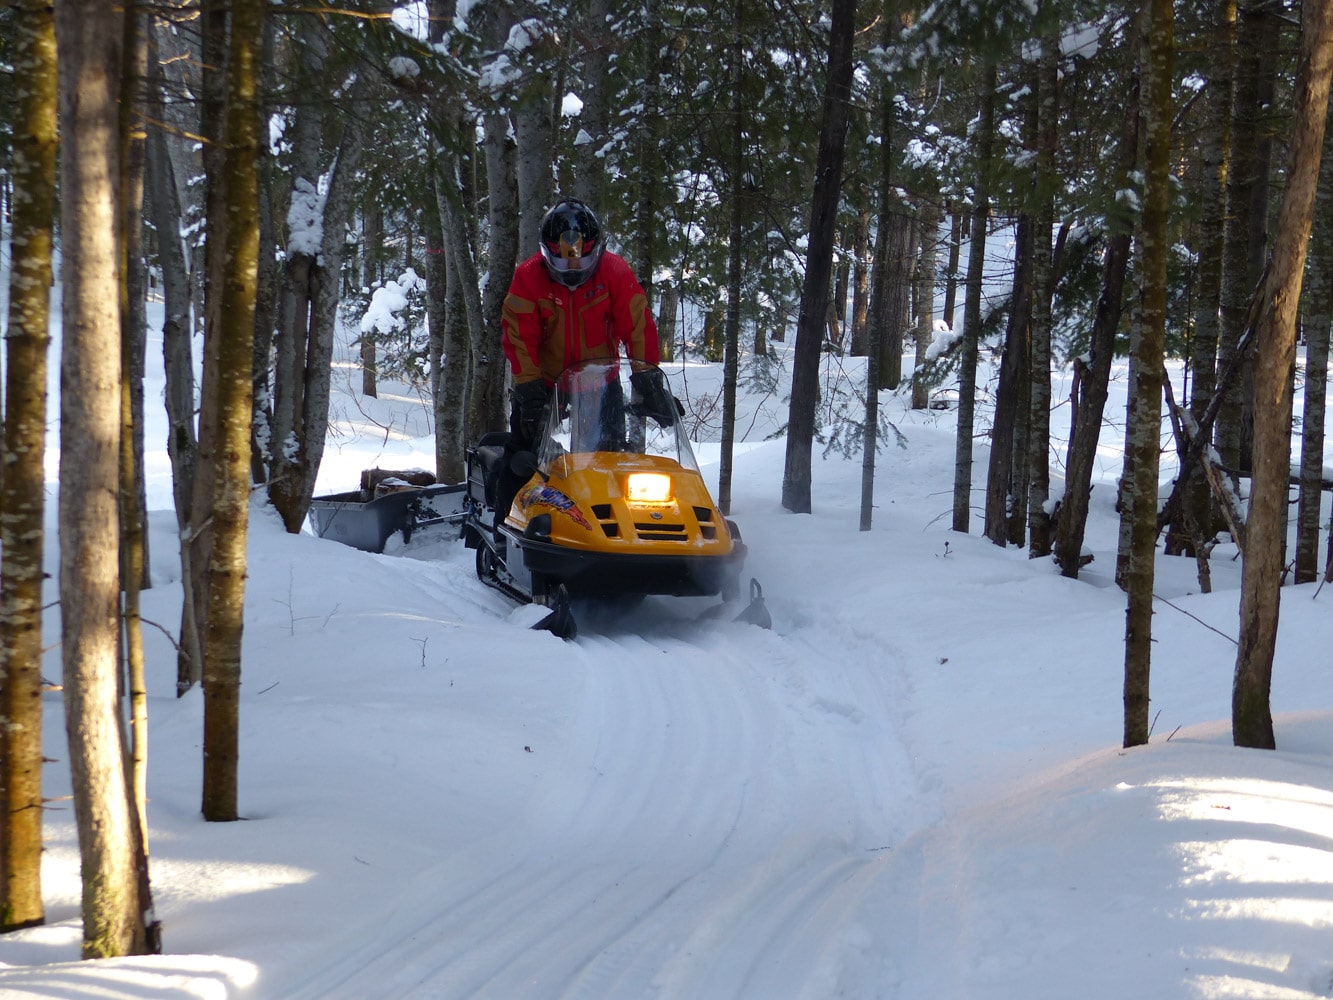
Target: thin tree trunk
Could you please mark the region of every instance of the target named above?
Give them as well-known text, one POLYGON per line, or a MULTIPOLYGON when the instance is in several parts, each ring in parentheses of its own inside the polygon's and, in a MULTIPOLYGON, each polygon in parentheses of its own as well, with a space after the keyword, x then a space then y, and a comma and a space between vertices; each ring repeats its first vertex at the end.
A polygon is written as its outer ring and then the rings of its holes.
MULTIPOLYGON (((1090 363, 1085 367, 1076 361, 1076 383, 1079 387, 1079 398, 1074 402, 1070 442, 1067 454, 1064 494, 1056 514, 1054 557, 1064 577, 1076 578, 1082 563, 1082 552, 1091 493, 1091 480, 1109 387, 1115 337, 1123 310, 1124 288, 1130 256, 1132 233, 1126 222, 1115 223, 1107 241, 1102 284, 1090 338, 1090 363)), ((1118 144, 1117 187, 1124 186, 1137 161, 1138 136, 1141 125, 1139 77, 1131 81, 1123 127, 1118 144)), ((1137 47, 1137 38, 1128 43, 1137 47)))
POLYGON ((987 479, 984 533, 994 544, 1004 547, 1009 541, 1009 525, 1016 497, 1014 470, 1016 457, 1026 461, 1026 446, 1020 447, 1020 413, 1025 424, 1029 374, 1029 343, 1032 261, 1032 219, 1025 215, 1018 222, 1015 253, 1015 269, 1006 336, 996 397, 987 479))
POLYGON ((1333 131, 1326 128, 1316 203, 1317 225, 1313 226, 1305 300, 1308 304, 1305 325, 1306 355, 1300 474, 1294 578, 1297 584, 1315 581, 1318 575, 1328 362, 1331 329, 1333 325, 1333 131))
POLYGON ((260 105, 258 84, 262 73, 263 0, 237 0, 233 3, 226 110, 227 168, 227 220, 218 381, 218 410, 209 416, 216 421, 219 456, 213 496, 213 541, 208 575, 210 616, 206 633, 204 691, 204 752, 202 814, 209 822, 238 820, 239 702, 249 500, 249 452, 253 383, 253 344, 260 230, 252 209, 258 198, 258 166, 260 154, 260 105))
POLYGON ((914 410, 928 408, 931 387, 922 377, 929 350, 934 338, 934 301, 939 231, 943 211, 932 200, 923 207, 920 229, 921 254, 917 272, 917 311, 914 335, 915 345, 915 358, 911 405, 914 410))
MULTIPOLYGON (((1188 409, 1196 427, 1211 403, 1217 388, 1220 317, 1230 144, 1231 99, 1234 71, 1237 0, 1220 0, 1215 5, 1211 75, 1205 95, 1205 128, 1201 143, 1204 177, 1199 224, 1198 305, 1194 314, 1194 330, 1190 361, 1192 387, 1188 409)), ((1204 537, 1212 537, 1217 520, 1208 484, 1199 467, 1187 474, 1186 491, 1182 499, 1185 522, 1193 523, 1204 537)), ((1168 552, 1172 545, 1168 534, 1168 552)))
POLYGON ((869 239, 871 211, 867 208, 861 208, 857 214, 854 232, 854 263, 852 273, 852 308, 850 352, 853 356, 865 356, 869 310, 870 257, 869 239))
POLYGON ((993 145, 996 72, 994 61, 988 55, 982 74, 982 92, 977 138, 978 175, 974 187, 974 207, 971 218, 971 233, 960 360, 958 415, 953 495, 952 530, 967 533, 969 528, 975 419, 976 372, 978 362, 981 319, 981 301, 989 204, 987 173, 993 145))
POLYGON ((1271 749, 1276 746, 1269 700, 1279 612, 1280 588, 1287 513, 1292 405, 1291 373, 1295 351, 1296 316, 1313 213, 1328 106, 1330 75, 1333 70, 1333 6, 1320 0, 1307 0, 1303 7, 1300 55, 1297 70, 1287 184, 1280 207, 1273 257, 1262 292, 1255 371, 1255 417, 1253 477, 1241 582, 1240 633, 1232 705, 1233 740, 1237 746, 1271 749))
POLYGON ((816 163, 810 236, 797 333, 782 492, 782 507, 797 514, 811 512, 811 455, 815 426, 820 351, 830 276, 838 197, 841 185, 852 78, 852 44, 854 32, 855 0, 833 0, 824 109, 816 163))
MULTIPOLYGON (((1239 345, 1251 301, 1265 261, 1271 140, 1267 138, 1263 118, 1270 113, 1272 82, 1276 70, 1281 4, 1275 0, 1263 0, 1241 8, 1235 49, 1237 57, 1232 117, 1232 154, 1228 178, 1222 283, 1220 295, 1219 371, 1226 368, 1239 345)), ((1216 446, 1224 466, 1235 473, 1249 469, 1249 437, 1247 429, 1252 395, 1247 367, 1246 376, 1238 379, 1226 393, 1216 426, 1216 446)))
POLYGON ((724 353, 722 399, 722 427, 719 464, 718 507, 722 514, 730 514, 741 316, 744 196, 745 128, 748 120, 743 96, 745 39, 741 29, 744 15, 744 0, 735 0, 733 19, 734 38, 731 48, 731 126, 728 176, 729 180, 729 241, 727 263, 727 304, 724 322, 724 353))
POLYGON ((45 923, 41 876, 42 834, 42 598, 44 531, 47 386, 55 199, 57 82, 56 43, 52 6, 44 0, 25 0, 17 6, 10 51, 14 74, 11 246, 12 255, 6 336, 3 453, 19 460, 8 463, 0 480, 0 914, 0 933, 45 923))
POLYGON ((1140 279, 1140 300, 1131 348, 1135 364, 1131 384, 1131 405, 1134 417, 1126 442, 1129 481, 1128 508, 1122 512, 1122 521, 1129 521, 1131 539, 1126 579, 1127 600, 1124 681, 1124 746, 1147 744, 1149 736, 1149 688, 1151 657, 1153 588, 1157 531, 1157 505, 1164 349, 1167 299, 1168 222, 1170 194, 1171 87, 1174 59, 1174 13, 1171 0, 1150 0, 1145 60, 1147 64, 1144 112, 1146 185, 1141 227, 1143 273, 1140 279))
POLYGON ((1057 278, 1052 234, 1055 221, 1054 193, 1058 182, 1056 166, 1059 138, 1059 80, 1056 38, 1048 36, 1043 45, 1043 53, 1038 67, 1037 134, 1037 180, 1033 261, 1033 295, 1031 337, 1028 446, 1026 459, 1029 476, 1028 501, 1029 556, 1035 558, 1049 555, 1053 540, 1053 522, 1048 506, 1050 490, 1049 446, 1050 440, 1052 304, 1057 278))

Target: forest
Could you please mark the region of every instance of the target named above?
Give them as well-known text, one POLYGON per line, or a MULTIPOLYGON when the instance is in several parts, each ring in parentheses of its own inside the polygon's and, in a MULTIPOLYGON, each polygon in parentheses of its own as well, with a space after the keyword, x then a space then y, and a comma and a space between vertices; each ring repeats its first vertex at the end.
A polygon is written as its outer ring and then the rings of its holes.
POLYGON ((61 283, 59 569, 65 699, 85 873, 85 957, 143 953, 156 948, 144 854, 142 641, 137 609, 146 574, 143 489, 144 407, 166 405, 185 598, 178 634, 178 692, 204 686, 204 817, 236 820, 236 742, 249 497, 261 491, 293 534, 304 525, 326 443, 334 331, 388 292, 398 298, 386 321, 360 326, 362 392, 374 396, 378 378, 408 381, 433 406, 438 480, 460 482, 466 445, 507 421, 506 374, 496 330, 513 268, 536 249, 541 216, 559 194, 588 201, 645 287, 668 353, 724 364, 720 503, 727 509, 737 381, 761 376, 771 342, 795 341, 782 505, 809 512, 812 451, 832 447, 864 455, 868 477, 889 427, 877 408, 880 390, 909 392, 914 407, 956 406, 958 422, 952 529, 973 531, 974 495, 985 496, 979 529, 998 546, 1020 546, 1078 576, 1089 487, 1113 358, 1131 358, 1118 581, 1126 592, 1125 745, 1147 742, 1153 555, 1158 546, 1195 561, 1204 592, 1217 539, 1236 541, 1245 559, 1232 723, 1238 746, 1273 746, 1268 699, 1280 585, 1319 577, 1325 383, 1333 304, 1333 157, 1322 158, 1333 52, 1333 11, 1317 0, 1149 0, 1141 5, 1055 0, 945 0, 941 2, 573 0, 209 4, 18 0, 0 11, 0 186, 10 248, 0 492, 0 890, 0 931, 41 923, 40 640, 46 413, 53 276, 61 283), (817 361, 828 353, 868 358, 861 399, 820 407, 817 361), (165 399, 144 399, 147 298, 164 303, 165 399), (1068 454, 1052 455, 1050 423, 1057 402, 1072 421, 1068 454), (1176 452, 1181 475, 1159 496, 1160 457, 1176 452), (1075 372, 1071 399, 1052 401, 1051 371, 1075 372), (1292 459, 1293 400, 1304 394, 1299 455, 1292 459), (1184 362, 1182 392, 1163 376, 1166 359, 1184 362), (982 394, 995 404, 991 427, 974 420, 982 394), (1288 498, 1295 495, 1295 550, 1287 552, 1288 498), (999 378, 977 382, 981 358, 997 359, 999 378), (988 466, 973 464, 974 441, 989 440, 988 466))

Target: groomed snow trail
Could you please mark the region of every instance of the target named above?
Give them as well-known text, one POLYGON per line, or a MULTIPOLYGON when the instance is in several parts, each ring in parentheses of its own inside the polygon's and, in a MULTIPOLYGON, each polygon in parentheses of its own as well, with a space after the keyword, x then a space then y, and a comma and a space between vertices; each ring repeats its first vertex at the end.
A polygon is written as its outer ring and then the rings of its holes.
POLYGON ((845 961, 858 961, 865 934, 855 923, 861 892, 905 827, 891 793, 914 780, 897 729, 900 675, 889 652, 866 647, 843 629, 835 637, 807 627, 792 637, 743 625, 683 622, 669 602, 651 599, 619 624, 599 631, 585 623, 578 642, 567 644, 538 633, 522 637, 571 690, 570 711, 540 744, 525 748, 537 779, 531 799, 514 810, 521 820, 486 842, 444 851, 433 871, 385 914, 366 914, 365 933, 334 962, 278 989, 283 996, 365 998, 829 997, 845 961))

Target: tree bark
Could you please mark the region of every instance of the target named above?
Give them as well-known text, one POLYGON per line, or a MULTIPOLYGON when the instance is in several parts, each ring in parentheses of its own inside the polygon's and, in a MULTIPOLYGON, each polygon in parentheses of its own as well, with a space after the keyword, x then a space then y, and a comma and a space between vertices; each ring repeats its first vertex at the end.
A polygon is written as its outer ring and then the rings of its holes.
MULTIPOLYGON (((1230 146, 1231 98, 1234 74, 1237 0, 1219 0, 1214 7, 1214 32, 1212 36, 1211 74, 1205 94, 1205 123, 1200 145, 1204 178, 1200 199, 1199 256, 1197 286, 1198 305, 1194 313, 1194 331, 1190 355, 1191 391, 1188 408, 1196 427, 1211 403, 1217 388, 1221 298, 1230 146)), ((1211 537, 1217 520, 1208 485, 1200 468, 1189 472, 1183 501, 1183 521, 1194 524, 1205 537, 1211 537)), ((1168 552, 1176 547, 1168 534, 1168 552)))
POLYGON ((56 42, 52 6, 44 0, 25 0, 16 8, 11 53, 14 69, 12 255, 7 321, 3 437, 4 473, 0 480, 0 933, 45 923, 41 877, 42 831, 42 605, 47 387, 55 198, 57 81, 56 42))
POLYGON ((204 752, 202 814, 207 821, 238 820, 239 703, 248 527, 250 426, 253 407, 253 345, 259 245, 258 222, 253 210, 259 194, 258 171, 261 141, 259 83, 261 74, 264 0, 233 0, 225 131, 227 155, 227 222, 219 353, 217 429, 219 456, 213 496, 213 540, 208 574, 210 615, 206 632, 204 688, 204 752))
POLYGON ((1172 104, 1171 87, 1174 59, 1174 15, 1172 0, 1152 0, 1147 8, 1150 18, 1147 31, 1144 112, 1146 188, 1141 222, 1142 268, 1139 303, 1131 348, 1134 358, 1130 404, 1134 416, 1126 439, 1129 505, 1121 517, 1129 522, 1130 546, 1125 588, 1127 592, 1124 686, 1124 746, 1144 745, 1149 739, 1149 688, 1151 657, 1153 588, 1157 531, 1157 501, 1166 313, 1172 104))
POLYGON ((988 174, 994 139, 996 68, 992 57, 985 56, 977 138, 977 177, 973 186, 974 194, 960 359, 958 417, 953 494, 952 531, 968 533, 970 521, 976 384, 981 318, 981 301, 986 239, 989 214, 988 174))
POLYGON ((815 426, 820 351, 827 300, 839 193, 841 184, 853 67, 852 52, 855 0, 833 0, 824 107, 816 164, 810 234, 796 340, 781 505, 793 513, 811 512, 811 455, 815 426))
POLYGON ((1015 267, 1006 335, 996 396, 987 479, 984 533, 994 544, 1004 547, 1010 540, 1010 524, 1018 494, 1014 472, 1017 461, 1026 461, 1026 437, 1019 428, 1026 423, 1029 385, 1029 347, 1033 227, 1031 217, 1024 214, 1018 221, 1015 254, 1015 267))
POLYGON ((1319 0, 1307 0, 1304 6, 1286 187, 1281 204, 1273 256, 1262 291, 1255 370, 1254 454, 1251 497, 1242 570, 1240 633, 1232 705, 1233 740, 1237 746, 1272 749, 1276 745, 1269 702, 1278 620, 1289 479, 1292 394, 1290 375, 1294 361, 1297 310, 1314 206, 1328 106, 1330 75, 1333 70, 1333 6, 1319 0))
MULTIPOLYGON (((1073 424, 1066 460, 1065 491, 1056 514, 1054 557, 1064 577, 1078 578, 1091 492, 1091 481, 1108 391, 1116 335, 1123 309, 1124 289, 1131 248, 1132 231, 1127 220, 1113 218, 1106 249, 1102 285, 1090 338, 1090 356, 1086 364, 1076 359, 1075 366, 1079 396, 1073 403, 1073 424)), ((1140 81, 1137 74, 1130 84, 1123 129, 1118 142, 1117 188, 1124 187, 1136 163, 1140 121, 1140 81)), ((1137 33, 1127 44, 1137 47, 1137 33)))
POLYGON ((118 489, 121 388, 117 258, 118 99, 123 15, 103 3, 69 1, 56 7, 63 154, 61 158, 62 334, 62 385, 79 389, 61 393, 59 526, 62 659, 67 738, 83 884, 83 957, 98 958, 146 953, 148 943, 134 848, 135 837, 118 692, 119 553, 118 489))
MULTIPOLYGON (((1225 369, 1239 348, 1250 303, 1255 296, 1266 256, 1269 181, 1272 142, 1265 119, 1271 112, 1282 11, 1278 0, 1263 0, 1241 8, 1235 49, 1237 57, 1232 115, 1232 153, 1228 175, 1222 283, 1220 294, 1219 370, 1225 369)), ((1227 391, 1217 421, 1215 441, 1223 466, 1232 470, 1249 470, 1252 386, 1247 370, 1227 391)))
POLYGON ((730 50, 731 124, 728 172, 729 189, 727 279, 727 302, 724 323, 724 351, 722 401, 722 426, 719 463, 718 508, 724 515, 730 513, 740 340, 742 280, 745 150, 744 144, 747 118, 743 96, 745 45, 743 32, 744 0, 735 0, 733 19, 734 36, 730 50))
POLYGON ((920 232, 920 258, 916 273, 916 290, 917 310, 914 332, 915 356, 911 395, 912 409, 927 409, 929 402, 931 385, 922 378, 929 348, 933 342, 935 321, 934 303, 939 235, 942 218, 942 209, 933 200, 927 202, 922 209, 920 232))
POLYGON ((1294 580, 1297 584, 1315 581, 1318 571, 1326 408, 1327 374, 1331 328, 1333 324, 1333 131, 1326 127, 1315 210, 1317 225, 1313 226, 1305 300, 1308 304, 1304 329, 1306 344, 1305 377, 1294 580))

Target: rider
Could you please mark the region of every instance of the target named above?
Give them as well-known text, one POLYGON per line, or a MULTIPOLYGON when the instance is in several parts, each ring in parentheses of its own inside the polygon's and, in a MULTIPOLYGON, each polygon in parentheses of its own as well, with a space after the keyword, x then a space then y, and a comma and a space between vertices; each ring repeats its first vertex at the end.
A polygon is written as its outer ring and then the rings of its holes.
MULTIPOLYGON (((541 248, 517 267, 502 308, 502 341, 513 379, 510 422, 511 438, 505 456, 535 447, 554 382, 565 368, 580 361, 619 358, 621 347, 630 360, 656 366, 660 356, 658 333, 645 293, 626 260, 605 248, 605 235, 594 211, 579 199, 561 198, 548 210, 541 224, 541 248)), ((496 526, 502 522, 522 482, 504 461, 497 491, 496 526)), ((674 412, 672 403, 655 398, 665 392, 661 380, 639 379, 636 374, 630 380, 652 411, 674 412)))
POLYGON ((618 358, 620 345, 631 360, 657 365, 660 353, 657 329, 643 289, 625 259, 605 249, 605 237, 595 212, 580 200, 565 197, 554 204, 542 220, 540 249, 517 267, 502 309, 502 337, 514 384, 511 394, 511 430, 521 447, 536 444, 540 420, 554 383, 564 368, 579 361, 618 358))

